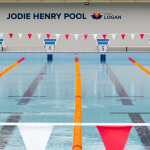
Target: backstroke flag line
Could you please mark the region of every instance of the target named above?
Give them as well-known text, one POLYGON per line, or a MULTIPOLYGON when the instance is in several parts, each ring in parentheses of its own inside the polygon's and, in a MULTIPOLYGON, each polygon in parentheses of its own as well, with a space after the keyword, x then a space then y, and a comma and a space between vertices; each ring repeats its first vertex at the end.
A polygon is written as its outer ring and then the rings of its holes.
POLYGON ((97 34, 93 34, 94 39, 96 40, 97 36, 97 34))
POLYGON ((116 35, 117 34, 112 34, 113 41, 115 39, 116 35))
POLYGON ((10 38, 12 38, 13 34, 14 33, 9 33, 10 38))
POLYGON ((49 39, 51 34, 46 34, 48 39, 49 39))
POLYGON ((69 37, 69 34, 65 34, 67 41, 69 37))
POLYGON ((28 34, 29 39, 31 39, 32 34, 28 34))
POLYGON ((0 33, 0 37, 2 38, 3 37, 3 33, 0 33))
POLYGON ((78 34, 74 34, 76 41, 78 37, 78 34))
POLYGON ((132 127, 133 126, 96 126, 100 134, 106 149, 107 150, 124 150, 125 145, 127 141, 130 131, 132 127))
POLYGON ((85 41, 87 39, 88 35, 89 34, 84 34, 85 41))
POLYGON ((60 34, 56 34, 57 41, 59 38, 60 34))
POLYGON ((140 34, 141 39, 143 39, 144 35, 145 34, 140 34))
POLYGON ((134 39, 135 35, 136 34, 131 34, 132 41, 134 39))
POLYGON ((107 34, 103 34, 104 41, 106 38, 107 34))
POLYGON ((27 150, 45 150, 46 146, 48 141, 53 128, 53 126, 30 126, 18 125, 19 130, 21 134, 25 145, 27 150))
POLYGON ((22 35, 20 32, 18 35, 21 40, 22 35))
POLYGON ((123 41, 125 37, 125 34, 121 34, 123 41))
MULTIPOLYGON (((9 35, 11 39, 14 34, 18 34, 20 39, 21 39, 23 34, 21 33, 0 33, 0 38, 2 38, 4 34, 9 34, 9 35)), ((97 36, 98 35, 102 35, 104 40, 106 39, 107 34, 92 34, 95 40, 96 40, 97 36)), ((86 40, 88 36, 88 34, 74 34, 76 41, 78 39, 78 35, 84 35, 85 39, 86 40)), ((33 34, 28 34, 29 39, 31 39, 31 36, 34 34, 37 34, 39 39, 41 38, 41 34, 37 33, 33 33, 33 34)), ((117 34, 109 34, 107 35, 112 35, 113 40, 115 40, 117 34)), ((60 35, 65 35, 63 34, 53 34, 56 35, 57 41, 59 39, 60 35)), ((127 34, 128 35, 130 35, 132 39, 133 40, 135 36, 136 35, 138 34, 127 34)), ((124 39, 126 35, 126 34, 125 34, 121 34, 122 39, 124 40, 124 39)), ((68 39, 70 34, 65 34, 67 41, 68 39)), ((145 34, 139 34, 141 38, 142 40, 145 34)), ((46 34, 47 38, 49 39, 51 35, 52 34, 46 34)), ((25 32, 24 34, 26 34, 25 32)))
POLYGON ((40 39, 41 35, 42 34, 37 34, 39 39, 40 39))

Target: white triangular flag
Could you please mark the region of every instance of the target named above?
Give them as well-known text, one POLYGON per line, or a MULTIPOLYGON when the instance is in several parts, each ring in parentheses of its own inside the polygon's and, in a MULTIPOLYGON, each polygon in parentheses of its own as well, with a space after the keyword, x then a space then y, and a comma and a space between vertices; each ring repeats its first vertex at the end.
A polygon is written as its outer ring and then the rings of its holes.
POLYGON ((0 33, 0 37, 2 38, 3 37, 3 33, 0 33))
POLYGON ((112 34, 113 41, 115 39, 116 35, 117 34, 112 34))
POLYGON ((96 40, 97 36, 97 34, 93 34, 94 39, 96 40))
POLYGON ((17 35, 19 36, 20 40, 22 36, 22 34, 21 33, 17 35))
POLYGON ((41 35, 42 34, 37 34, 39 39, 40 39, 41 35))
POLYGON ((32 126, 18 125, 18 127, 22 136, 23 140, 27 150, 45 150, 46 146, 48 141, 53 128, 53 126, 32 126))
POLYGON ((60 34, 56 34, 57 40, 59 39, 60 34))
POLYGON ((78 34, 74 34, 76 41, 78 37, 78 34))
POLYGON ((134 38, 135 34, 131 34, 132 41, 134 38))

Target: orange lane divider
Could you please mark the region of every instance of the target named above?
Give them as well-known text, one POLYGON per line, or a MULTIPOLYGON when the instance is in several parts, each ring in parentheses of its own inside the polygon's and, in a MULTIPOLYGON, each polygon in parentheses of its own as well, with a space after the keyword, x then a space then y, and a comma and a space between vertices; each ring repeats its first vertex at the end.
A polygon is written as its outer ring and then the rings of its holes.
MULTIPOLYGON (((75 58, 76 74, 76 89, 75 104, 75 108, 74 123, 82 123, 82 102, 81 87, 81 79, 80 72, 79 61, 77 57, 75 58)), ((72 150, 82 150, 82 126, 74 126, 73 139, 73 145, 72 150)))
POLYGON ((131 61, 140 68, 144 71, 149 75, 150 75, 150 71, 149 71, 141 65, 131 58, 128 59, 131 61))
POLYGON ((26 58, 23 57, 22 58, 10 66, 6 69, 0 73, 0 77, 3 75, 15 66, 26 58))

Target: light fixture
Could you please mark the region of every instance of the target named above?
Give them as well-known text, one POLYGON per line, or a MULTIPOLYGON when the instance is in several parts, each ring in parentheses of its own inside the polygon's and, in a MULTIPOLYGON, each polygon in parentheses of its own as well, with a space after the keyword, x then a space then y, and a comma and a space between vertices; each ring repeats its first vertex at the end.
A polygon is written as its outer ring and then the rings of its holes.
POLYGON ((85 2, 85 5, 89 5, 89 2, 85 2))

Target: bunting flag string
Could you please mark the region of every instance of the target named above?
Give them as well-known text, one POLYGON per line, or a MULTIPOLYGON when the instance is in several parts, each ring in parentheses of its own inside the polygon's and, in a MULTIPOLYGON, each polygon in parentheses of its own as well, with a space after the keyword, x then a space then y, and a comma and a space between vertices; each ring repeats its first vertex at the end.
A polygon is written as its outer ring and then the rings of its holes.
POLYGON ((3 37, 3 33, 0 33, 0 37, 2 38, 3 37))
POLYGON ((67 41, 69 37, 69 34, 65 34, 67 41))
POLYGON ((10 38, 12 38, 13 34, 14 33, 9 33, 10 38))
POLYGON ((56 34, 57 41, 59 38, 60 34, 56 34))
POLYGON ((87 39, 88 35, 89 34, 84 34, 85 40, 87 39))
MULTIPOLYGON (((14 34, 18 34, 19 38, 21 39, 23 34, 27 34, 28 33, 0 33, 0 38, 2 38, 4 34, 9 34, 10 38, 12 38, 14 34)), ((130 35, 132 40, 134 39, 135 35, 140 35, 141 39, 143 39, 145 34, 120 34, 122 38, 124 41, 125 35, 130 35)), ((116 35, 120 35, 118 34, 100 34, 102 35, 104 40, 106 39, 107 35, 112 35, 112 39, 115 40, 116 36, 116 35)), ((98 34, 80 34, 80 35, 84 35, 85 41, 87 39, 88 35, 93 35, 93 36, 96 41, 97 35, 100 35, 98 34)), ((60 35, 64 35, 64 34, 46 34, 47 38, 49 39, 51 35, 56 35, 57 41, 59 39, 60 35)), ((41 34, 45 34, 44 33, 38 34, 40 33, 34 33, 32 34, 28 34, 28 36, 30 40, 33 34, 37 34, 38 38, 40 39, 41 38, 41 34)), ((74 35, 74 36, 77 41, 79 34, 72 34, 71 35, 74 35)), ((70 34, 69 34, 65 34, 65 36, 68 41, 69 35, 70 37, 70 34)), ((150 33, 145 33, 148 34, 150 37, 150 33)))
MULTIPOLYGON (((47 125, 42 123, 44 125, 40 125, 35 123, 34 124, 30 123, 28 124, 16 123, 17 128, 18 127, 24 143, 27 150, 45 150, 48 141, 51 135, 54 125, 58 124, 67 126, 65 124, 73 126, 75 124, 69 123, 52 123, 51 125, 47 125)), ((80 123, 77 125, 81 124, 81 126, 86 126, 90 124, 95 125, 101 137, 103 142, 106 149, 107 150, 122 150, 124 149, 129 136, 131 130, 133 126, 145 126, 145 124, 144 123, 139 125, 133 123, 129 123, 129 125, 101 125, 94 123, 80 123)), ((11 124, 11 126, 14 126, 15 123, 5 123, 8 124, 6 125, 11 124)), ((82 148, 78 145, 74 145, 76 146, 82 148)))
POLYGON ((42 34, 37 34, 39 39, 40 39, 41 35, 42 34))
POLYGON ((47 34, 47 38, 49 39, 50 38, 50 34, 47 34))
POLYGON ((107 34, 103 34, 104 41, 106 38, 107 34))
POLYGON ((21 40, 22 35, 20 32, 18 35, 21 40))
POLYGON ((52 131, 53 127, 54 126, 28 126, 18 125, 18 127, 22 137, 27 150, 45 150, 46 146, 52 131))
POLYGON ((76 41, 78 37, 78 34, 74 34, 76 41))
POLYGON ((29 40, 31 38, 32 34, 28 34, 29 40))
POLYGON ((134 38, 135 34, 131 34, 132 41, 134 38))
POLYGON ((97 36, 97 34, 93 34, 94 39, 96 40, 97 36))
POLYGON ((144 36, 144 34, 140 34, 141 38, 142 40, 144 36))
POLYGON ((117 34, 112 34, 113 41, 115 39, 116 35, 117 34))
POLYGON ((107 150, 123 150, 127 141, 130 131, 132 127, 133 126, 96 126, 100 134, 106 149, 107 150))
POLYGON ((123 41, 125 37, 125 34, 121 34, 123 41))

